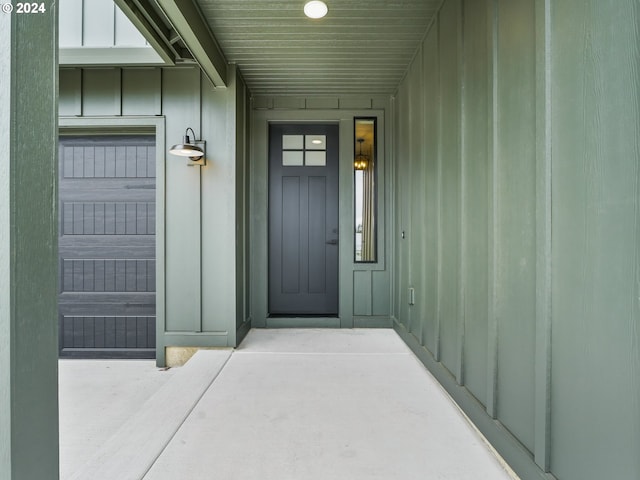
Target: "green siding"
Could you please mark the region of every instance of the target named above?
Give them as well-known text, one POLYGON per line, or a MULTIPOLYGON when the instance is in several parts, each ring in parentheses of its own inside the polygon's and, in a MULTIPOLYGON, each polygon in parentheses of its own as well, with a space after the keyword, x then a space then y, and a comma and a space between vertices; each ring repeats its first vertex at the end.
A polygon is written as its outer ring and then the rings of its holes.
POLYGON ((353 275, 353 316, 367 316, 372 314, 371 307, 371 294, 372 290, 371 277, 371 271, 355 271, 353 275))
POLYGON ((439 294, 440 354, 443 365, 454 374, 458 371, 458 339, 460 272, 460 213, 461 175, 460 152, 460 33, 460 0, 450 0, 444 4, 439 14, 438 26, 440 51, 438 67, 440 87, 439 93, 440 103, 440 146, 439 153, 441 189, 440 187, 440 243, 439 294))
POLYGON ((638 287, 640 280, 640 175, 639 41, 638 2, 506 0, 446 0, 395 96, 396 139, 394 155, 396 244, 393 283, 396 329, 524 480, 550 478, 546 470, 559 479, 640 478, 640 305, 638 287), (407 289, 417 285, 416 306, 407 307, 407 289), (402 229, 411 234, 400 240, 402 229))
POLYGON ((534 0, 500 0, 498 4, 497 25, 497 113, 496 124, 498 141, 496 146, 497 164, 496 178, 497 200, 496 211, 497 233, 496 286, 496 313, 498 324, 498 389, 497 408, 498 418, 529 450, 533 450, 534 346, 535 335, 536 239, 535 210, 536 205, 535 120, 535 20, 534 0))
POLYGON ((156 276, 165 281, 158 288, 158 301, 164 300, 163 305, 158 305, 158 363, 164 363, 164 346, 236 346, 236 331, 245 325, 248 315, 246 286, 248 275, 242 253, 247 242, 246 235, 242 228, 236 230, 246 216, 246 191, 240 188, 245 182, 245 157, 247 110, 247 92, 240 77, 233 75, 234 81, 225 89, 214 89, 196 68, 126 68, 122 69, 61 69, 60 114, 79 115, 80 120, 74 122, 74 129, 81 130, 82 121, 95 132, 94 116, 127 126, 127 119, 156 118, 161 114, 165 125, 165 145, 158 178, 165 181, 158 188, 164 223, 164 235, 159 236, 158 264, 165 269, 156 276), (187 167, 186 160, 165 153, 170 146, 180 141, 187 127, 192 127, 197 136, 206 140, 207 167, 187 167))
POLYGON ((87 116, 106 115, 121 115, 121 69, 117 68, 85 70, 82 73, 82 114, 87 116))
POLYGON ((489 128, 490 115, 488 94, 490 69, 487 61, 489 44, 488 0, 465 2, 463 27, 464 49, 464 79, 465 89, 463 97, 463 184, 463 224, 464 232, 462 250, 463 313, 465 325, 464 334, 464 381, 468 388, 479 401, 485 403, 487 382, 487 342, 479 339, 488 339, 489 265, 489 230, 490 224, 489 205, 489 177, 491 170, 489 151, 491 132, 489 128))
POLYGON ((57 80, 53 73, 57 67, 57 6, 49 0, 45 4, 46 12, 35 15, 0 14, 0 41, 3 47, 0 53, 0 138, 4 147, 0 164, 0 479, 58 479, 57 322, 56 302, 57 292, 57 208, 54 201, 57 187, 57 133, 56 114, 57 80))
POLYGON ((395 156, 395 177, 394 192, 396 196, 395 204, 396 208, 395 217, 396 225, 394 231, 397 247, 394 251, 394 272, 395 276, 394 289, 394 316, 405 320, 409 326, 408 289, 410 285, 409 268, 409 260, 411 228, 409 216, 410 202, 408 196, 403 194, 407 191, 406 185, 411 185, 410 178, 410 172, 409 135, 411 120, 409 107, 410 103, 411 85, 406 77, 398 95, 396 103, 398 112, 406 112, 406 116, 398 118, 395 138, 397 148, 395 156))
POLYGON ((382 271, 372 271, 372 303, 371 307, 372 315, 386 317, 388 320, 390 312, 390 279, 389 270, 382 271))
MULTIPOLYGON (((204 209, 201 203, 201 172, 199 167, 188 168, 184 159, 167 154, 165 161, 165 219, 166 223, 165 244, 165 290, 166 306, 165 329, 171 332, 203 332, 202 316, 201 258, 204 240, 201 236, 201 216, 204 209)), ((196 135, 203 135, 201 121, 200 73, 195 69, 171 69, 164 72, 162 86, 162 109, 166 117, 167 144, 180 141, 187 127, 192 127, 196 135)), ((207 149, 208 157, 212 154, 210 143, 207 149)))
POLYGON ((438 91, 439 85, 437 63, 438 65, 438 37, 436 28, 431 28, 425 40, 423 50, 423 64, 424 104, 425 126, 423 135, 425 148, 424 159, 425 165, 423 194, 418 194, 417 202, 424 203, 424 212, 423 241, 425 252, 423 273, 424 277, 424 288, 420 295, 424 300, 424 315, 421 341, 435 357, 439 357, 438 312, 438 297, 439 287, 438 282, 439 260, 439 228, 440 206, 439 155, 439 134, 440 130, 438 96, 431 93, 438 91))
POLYGON ((122 70, 122 115, 162 115, 161 96, 161 91, 162 71, 158 68, 141 68, 139 69, 131 68, 122 70))
MULTIPOLYGON (((412 65, 408 76, 409 84, 409 96, 411 100, 408 105, 409 117, 409 124, 412 128, 407 128, 407 146, 408 162, 406 174, 407 184, 413 189, 420 189, 423 182, 423 152, 421 143, 417 137, 421 136, 423 125, 423 112, 421 108, 422 94, 420 87, 420 72, 422 68, 421 57, 418 55, 412 65)), ((408 250, 413 261, 407 263, 407 272, 409 279, 409 287, 414 288, 416 292, 423 292, 422 275, 412 275, 414 270, 418 270, 424 259, 424 252, 421 248, 422 228, 424 215, 422 203, 408 203, 406 209, 406 220, 404 227, 407 233, 407 240, 408 250)), ((421 335, 424 302, 423 297, 417 298, 415 304, 408 307, 407 318, 410 332, 419 339, 421 335)), ((408 294, 406 289, 403 297, 408 304, 408 294)))
POLYGON ((553 198, 553 238, 552 420, 551 470, 561 479, 640 478, 640 319, 638 286, 640 278, 640 215, 639 70, 639 7, 636 1, 561 0, 553 3, 551 31, 554 48, 552 52, 552 93, 560 101, 552 103, 553 198))

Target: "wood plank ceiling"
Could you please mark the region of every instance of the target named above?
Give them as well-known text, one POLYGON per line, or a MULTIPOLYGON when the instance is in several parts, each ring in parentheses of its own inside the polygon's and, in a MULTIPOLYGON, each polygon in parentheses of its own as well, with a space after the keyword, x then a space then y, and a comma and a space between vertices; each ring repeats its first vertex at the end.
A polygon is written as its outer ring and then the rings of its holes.
POLYGON ((322 95, 341 94, 391 94, 395 91, 440 5, 443 0, 325 0, 329 9, 327 16, 319 20, 308 19, 303 12, 304 0, 196 0, 228 62, 237 64, 253 95, 268 94, 322 95))

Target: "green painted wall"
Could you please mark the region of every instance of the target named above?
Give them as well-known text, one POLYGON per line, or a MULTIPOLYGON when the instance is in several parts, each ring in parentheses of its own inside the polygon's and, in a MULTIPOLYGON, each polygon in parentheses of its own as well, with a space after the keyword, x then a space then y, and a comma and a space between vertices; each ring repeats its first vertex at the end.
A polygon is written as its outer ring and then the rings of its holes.
POLYGON ((494 312, 498 326, 497 405, 497 417, 529 450, 533 452, 534 346, 535 339, 536 247, 536 210, 535 103, 535 2, 531 0, 500 0, 497 5, 496 34, 496 112, 495 125, 496 131, 494 185, 496 198, 494 228, 495 255, 494 290, 496 296, 494 312))
POLYGON ((235 346, 247 329, 248 311, 246 298, 247 270, 243 253, 247 248, 247 235, 244 227, 247 204, 246 199, 247 91, 241 76, 231 67, 229 88, 214 89, 197 68, 157 68, 63 69, 60 73, 60 115, 65 118, 84 118, 88 127, 98 118, 114 119, 163 118, 165 126, 165 152, 182 138, 187 127, 191 127, 206 143, 207 165, 203 167, 188 167, 185 160, 166 153, 159 166, 164 182, 158 186, 164 230, 157 236, 159 279, 164 278, 158 285, 158 363, 164 363, 164 346, 235 346))
POLYGON ((640 134, 638 29, 640 9, 637 2, 558 0, 445 0, 395 97, 394 175, 395 180, 393 308, 397 330, 523 479, 553 478, 572 480, 640 478, 640 325, 639 274, 640 134), (408 303, 408 288, 416 288, 415 306, 408 303))
POLYGON ((551 468, 559 478, 640 478, 640 313, 639 309, 640 247, 640 124, 640 55, 637 47, 640 43, 640 7, 637 1, 589 1, 563 0, 552 3, 551 28, 553 49, 551 53, 551 84, 553 99, 551 106, 551 147, 553 152, 552 335, 552 433, 551 468))
POLYGON ((56 300, 57 294, 57 216, 55 202, 57 183, 57 140, 56 109, 57 82, 53 74, 57 68, 57 12, 55 2, 45 1, 46 12, 35 15, 1 14, 0 20, 0 139, 4 147, 0 159, 0 479, 58 479, 57 322, 56 300), (43 76, 32 72, 46 72, 43 76))
POLYGON ((473 341, 473 339, 488 339, 489 295, 489 229, 491 224, 489 183, 491 178, 490 146, 492 133, 489 122, 490 118, 489 78, 487 67, 489 55, 489 36, 488 11, 486 2, 465 2, 465 13, 462 23, 463 38, 474 40, 463 42, 464 75, 465 89, 461 98, 464 111, 462 129, 462 157, 467 160, 462 164, 461 193, 462 197, 461 266, 462 283, 461 304, 464 319, 463 366, 462 378, 469 391, 484 403, 487 396, 487 383, 488 341, 473 341))

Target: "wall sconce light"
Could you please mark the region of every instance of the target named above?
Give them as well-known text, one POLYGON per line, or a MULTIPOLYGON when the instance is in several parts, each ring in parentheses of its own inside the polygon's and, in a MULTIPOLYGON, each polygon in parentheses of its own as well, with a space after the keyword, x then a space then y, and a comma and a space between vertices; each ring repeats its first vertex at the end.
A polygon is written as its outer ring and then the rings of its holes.
POLYGON ((205 153, 204 149, 205 143, 203 140, 195 140, 195 133, 192 128, 188 127, 185 132, 182 143, 172 146, 169 152, 174 155, 184 157, 188 157, 190 161, 189 161, 188 166, 198 165, 202 166, 206 165, 205 153), (190 130, 193 135, 194 139, 192 142, 188 134, 190 130))

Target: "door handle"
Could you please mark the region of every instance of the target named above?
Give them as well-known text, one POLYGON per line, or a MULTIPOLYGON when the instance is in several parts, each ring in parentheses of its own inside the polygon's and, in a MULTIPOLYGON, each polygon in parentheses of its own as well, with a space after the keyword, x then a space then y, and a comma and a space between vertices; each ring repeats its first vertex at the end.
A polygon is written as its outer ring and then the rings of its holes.
POLYGON ((325 242, 327 243, 325 244, 332 245, 338 245, 338 241, 337 239, 333 239, 325 242))

